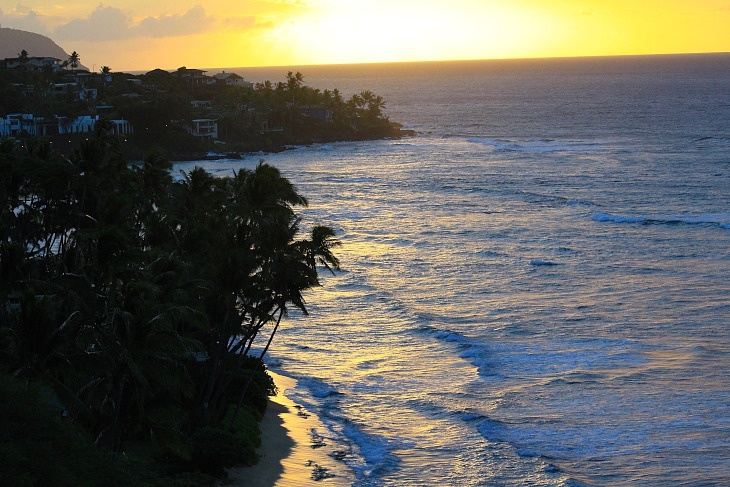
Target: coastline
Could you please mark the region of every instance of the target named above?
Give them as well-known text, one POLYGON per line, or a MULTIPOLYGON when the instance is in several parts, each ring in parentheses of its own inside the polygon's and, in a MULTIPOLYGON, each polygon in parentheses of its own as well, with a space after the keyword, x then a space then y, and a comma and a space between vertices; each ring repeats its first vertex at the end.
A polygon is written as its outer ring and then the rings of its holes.
POLYGON ((277 385, 278 391, 276 396, 270 398, 266 412, 260 424, 262 445, 257 449, 260 459, 258 463, 250 467, 233 468, 228 470, 228 477, 216 484, 220 487, 313 487, 317 486, 348 487, 355 481, 354 476, 341 459, 347 454, 340 445, 326 437, 327 431, 317 416, 309 412, 285 395, 286 391, 291 390, 296 386, 297 380, 268 371, 277 385))

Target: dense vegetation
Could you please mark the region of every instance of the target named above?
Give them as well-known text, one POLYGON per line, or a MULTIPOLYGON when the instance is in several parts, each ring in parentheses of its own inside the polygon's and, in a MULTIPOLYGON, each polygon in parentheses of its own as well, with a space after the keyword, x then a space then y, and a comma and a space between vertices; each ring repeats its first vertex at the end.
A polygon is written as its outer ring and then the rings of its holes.
MULTIPOLYGON (((157 69, 141 75, 111 72, 110 67, 104 66, 101 72, 0 70, 0 116, 10 113, 31 113, 43 117, 94 115, 109 119, 125 119, 132 123, 135 133, 125 138, 123 148, 130 158, 139 159, 142 154, 158 148, 168 157, 185 158, 209 151, 228 152, 272 151, 281 149, 290 144, 398 137, 408 134, 383 114, 385 103, 382 97, 366 91, 345 99, 337 89, 324 91, 306 86, 302 73, 288 73, 286 80, 274 83, 267 81, 251 86, 238 86, 221 83, 208 84, 211 79, 187 77, 188 69, 182 67, 176 73, 157 69), (218 125, 218 140, 192 136, 188 129, 194 119, 214 119, 218 125), (96 96, 82 100, 77 91, 81 88, 95 90, 96 96), (70 83, 76 84, 59 91, 58 86, 70 83)), ((57 147, 63 146, 68 138, 59 137, 55 142, 57 147)))
POLYGON ((259 418, 274 387, 261 360, 282 318, 293 305, 306 313, 302 292, 319 284, 317 266, 335 269, 339 263, 331 251, 338 243, 331 228, 315 225, 303 239, 295 209, 308 203, 275 168, 261 162, 255 169, 234 171, 230 177, 215 178, 199 167, 174 180, 168 160, 151 153, 139 164, 130 165, 121 154, 119 138, 109 136, 102 123, 95 134, 66 156, 45 142, 32 139, 23 147, 10 141, 0 142, 0 433, 0 485, 102 485, 94 479, 105 476, 104 485, 204 485, 227 466, 255 461, 259 418))

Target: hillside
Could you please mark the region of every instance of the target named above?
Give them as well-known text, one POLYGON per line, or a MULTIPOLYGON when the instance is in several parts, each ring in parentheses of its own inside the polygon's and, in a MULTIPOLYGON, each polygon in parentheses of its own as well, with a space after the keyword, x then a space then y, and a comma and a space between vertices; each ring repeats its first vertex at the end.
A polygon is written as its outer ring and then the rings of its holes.
POLYGON ((30 57, 52 57, 64 60, 68 59, 69 55, 51 39, 42 35, 25 31, 9 28, 0 28, 0 59, 15 57, 24 49, 30 57))

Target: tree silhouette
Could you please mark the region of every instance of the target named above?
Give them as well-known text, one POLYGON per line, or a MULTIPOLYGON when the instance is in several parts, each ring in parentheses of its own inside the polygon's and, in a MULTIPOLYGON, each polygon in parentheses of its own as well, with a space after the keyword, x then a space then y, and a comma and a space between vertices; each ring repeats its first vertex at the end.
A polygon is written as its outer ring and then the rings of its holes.
POLYGON ((73 51, 69 57, 68 60, 69 64, 73 69, 74 70, 77 68, 80 63, 80 58, 79 54, 75 51, 73 51))
POLYGON ((18 62, 22 65, 20 66, 25 66, 28 62, 29 61, 29 57, 27 52, 24 48, 18 55, 18 62))
MULTIPOLYGON (((242 371, 252 365, 259 375, 264 368, 259 357, 249 357, 250 346, 267 324, 277 329, 289 305, 306 311, 302 293, 318 284, 317 265, 338 266, 330 249, 337 244, 333 231, 316 229, 309 238, 299 238, 299 219, 294 210, 308 202, 277 169, 262 163, 254 170, 242 170, 220 179, 197 167, 175 182, 169 172, 172 165, 157 154, 149 154, 140 165, 130 165, 120 154, 116 140, 102 126, 67 157, 51 149, 48 143, 30 141, 24 149, 9 143, 0 143, 0 232, 0 302, 17 304, 0 307, 0 371, 46 383, 69 414, 69 420, 86 427, 99 444, 114 452, 122 451, 125 441, 150 437, 180 458, 191 456, 190 434, 199 426, 219 423, 240 394, 242 371)), ((275 333, 267 333, 267 351, 275 333)))

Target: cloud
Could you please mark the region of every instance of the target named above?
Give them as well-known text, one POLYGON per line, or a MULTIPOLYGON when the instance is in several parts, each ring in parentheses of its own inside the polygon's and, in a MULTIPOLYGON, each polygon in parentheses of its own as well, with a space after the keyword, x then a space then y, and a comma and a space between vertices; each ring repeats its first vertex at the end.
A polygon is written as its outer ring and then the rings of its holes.
POLYGON ((55 36, 61 39, 72 40, 95 41, 108 41, 119 40, 134 37, 133 29, 130 26, 131 23, 129 17, 121 9, 100 5, 86 18, 77 18, 57 27, 54 32, 55 36))
POLYGON ((239 16, 237 17, 228 17, 223 20, 223 25, 233 30, 239 31, 252 29, 258 27, 265 27, 271 24, 258 24, 256 17, 252 16, 239 16))
POLYGON ((7 16, 0 8, 0 26, 12 28, 36 33, 46 35, 50 33, 43 20, 43 16, 38 14, 30 8, 19 5, 15 10, 8 13, 7 16))
POLYGON ((116 7, 100 5, 86 18, 77 18, 57 27, 53 34, 60 39, 70 40, 104 42, 142 37, 150 37, 157 38, 182 36, 200 33, 213 29, 221 22, 227 25, 232 22, 231 27, 248 29, 254 27, 255 19, 251 17, 243 17, 219 20, 214 16, 208 15, 203 7, 199 5, 191 8, 183 14, 177 14, 146 17, 137 23, 133 22, 131 15, 116 7))
POLYGON ((157 17, 148 17, 142 20, 136 28, 136 31, 141 35, 152 37, 169 37, 186 35, 203 32, 209 29, 215 22, 213 18, 208 16, 203 7, 198 5, 189 9, 184 15, 168 15, 157 17))

